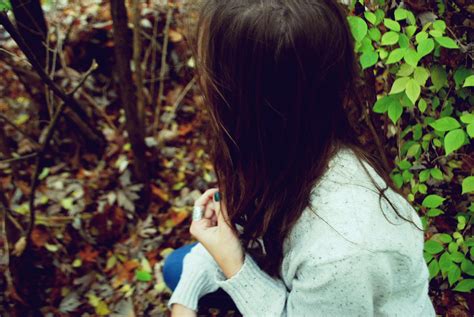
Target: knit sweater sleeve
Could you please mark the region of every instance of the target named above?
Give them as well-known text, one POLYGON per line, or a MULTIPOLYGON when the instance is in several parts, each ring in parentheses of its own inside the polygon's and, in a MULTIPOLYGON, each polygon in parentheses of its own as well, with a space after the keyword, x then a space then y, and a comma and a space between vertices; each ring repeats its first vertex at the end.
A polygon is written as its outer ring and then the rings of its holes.
POLYGON ((209 293, 216 291, 218 287, 213 277, 213 273, 221 270, 213 258, 201 243, 198 243, 192 248, 190 252, 185 255, 183 259, 183 268, 181 276, 178 283, 167 304, 168 308, 171 309, 173 303, 178 303, 195 311, 198 311, 198 302, 201 297, 209 293))
POLYGON ((282 280, 273 278, 264 271, 260 269, 252 257, 246 252, 243 267, 234 275, 228 279, 219 271, 215 271, 214 277, 218 286, 222 288, 231 296, 239 310, 245 317, 280 316, 296 317, 305 316, 373 316, 375 292, 383 294, 393 281, 392 271, 386 254, 372 254, 361 252, 339 260, 322 263, 317 263, 318 253, 307 249, 305 255, 291 265, 296 265, 297 269, 294 278, 291 282, 291 290, 288 290, 282 280))

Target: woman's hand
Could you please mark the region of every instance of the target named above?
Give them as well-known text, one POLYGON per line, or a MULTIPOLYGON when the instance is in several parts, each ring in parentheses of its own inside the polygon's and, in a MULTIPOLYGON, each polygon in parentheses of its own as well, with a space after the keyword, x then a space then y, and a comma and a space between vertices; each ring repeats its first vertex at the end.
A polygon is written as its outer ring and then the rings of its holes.
POLYGON ((240 269, 244 262, 244 251, 238 238, 231 226, 225 206, 221 202, 217 187, 208 190, 199 198, 195 201, 195 206, 203 206, 205 211, 202 219, 192 221, 190 228, 190 232, 207 250, 213 257, 222 270, 225 276, 229 278, 236 274, 240 269))
POLYGON ((198 313, 180 304, 176 303, 172 305, 171 316, 172 317, 196 317, 198 313))

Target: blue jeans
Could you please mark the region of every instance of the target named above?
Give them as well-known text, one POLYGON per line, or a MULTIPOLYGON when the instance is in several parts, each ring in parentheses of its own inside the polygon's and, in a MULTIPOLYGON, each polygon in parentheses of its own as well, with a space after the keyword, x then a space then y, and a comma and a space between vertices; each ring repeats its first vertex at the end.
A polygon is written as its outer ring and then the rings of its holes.
MULTIPOLYGON (((181 276, 183 268, 183 258, 197 243, 197 242, 185 245, 175 250, 166 257, 162 271, 165 284, 173 291, 175 290, 181 276)), ((198 303, 199 311, 211 308, 218 308, 222 310, 232 310, 239 312, 232 299, 223 289, 219 288, 214 292, 201 297, 198 303)))

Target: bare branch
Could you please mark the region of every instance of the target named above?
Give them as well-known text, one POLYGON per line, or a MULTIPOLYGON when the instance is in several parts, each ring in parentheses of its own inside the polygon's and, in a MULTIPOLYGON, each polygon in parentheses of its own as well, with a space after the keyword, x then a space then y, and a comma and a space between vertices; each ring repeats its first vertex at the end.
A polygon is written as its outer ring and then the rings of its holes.
POLYGON ((14 128, 16 130, 25 137, 32 142, 35 146, 39 146, 38 142, 35 140, 25 132, 9 119, 7 117, 0 113, 0 119, 4 121, 14 128))

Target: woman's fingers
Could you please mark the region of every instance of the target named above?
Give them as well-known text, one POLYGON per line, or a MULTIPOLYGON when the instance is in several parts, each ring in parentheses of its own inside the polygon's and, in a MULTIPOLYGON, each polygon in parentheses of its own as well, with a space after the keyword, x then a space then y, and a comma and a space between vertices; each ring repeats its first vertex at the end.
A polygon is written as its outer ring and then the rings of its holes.
POLYGON ((218 188, 212 188, 207 190, 197 199, 196 200, 194 204, 196 206, 205 206, 209 201, 213 197, 214 193, 218 191, 218 188))

